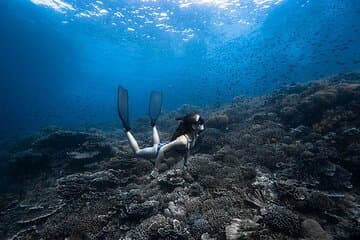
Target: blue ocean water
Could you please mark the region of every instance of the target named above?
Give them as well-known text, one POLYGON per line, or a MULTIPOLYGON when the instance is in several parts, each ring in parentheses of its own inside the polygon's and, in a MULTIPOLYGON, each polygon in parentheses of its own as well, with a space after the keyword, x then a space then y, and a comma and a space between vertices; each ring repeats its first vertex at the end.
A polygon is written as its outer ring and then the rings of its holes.
POLYGON ((164 92, 164 110, 172 110, 184 104, 211 106, 229 102, 237 95, 259 95, 268 93, 286 83, 303 82, 341 72, 358 71, 360 62, 360 1, 356 0, 173 0, 164 1, 158 0, 123 1, 104 0, 9 0, 0 2, 0 117, 0 137, 20 135, 51 125, 72 127, 118 121, 116 109, 116 89, 119 84, 129 89, 131 117, 135 118, 146 114, 149 94, 153 88, 164 92))

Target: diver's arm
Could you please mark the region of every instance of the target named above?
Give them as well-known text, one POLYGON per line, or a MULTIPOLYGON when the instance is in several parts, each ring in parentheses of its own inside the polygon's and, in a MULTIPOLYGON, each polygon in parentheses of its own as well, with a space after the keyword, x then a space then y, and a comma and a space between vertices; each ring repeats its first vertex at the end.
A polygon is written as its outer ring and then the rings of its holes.
POLYGON ((181 136, 179 137, 173 141, 165 145, 160 149, 157 157, 155 161, 155 169, 159 169, 158 168, 161 162, 164 158, 165 151, 166 152, 170 150, 174 147, 177 147, 182 146, 186 147, 187 140, 185 136, 181 136))
POLYGON ((187 163, 189 159, 191 156, 190 155, 190 151, 187 151, 185 155, 184 156, 184 166, 183 167, 186 171, 187 167, 187 163))

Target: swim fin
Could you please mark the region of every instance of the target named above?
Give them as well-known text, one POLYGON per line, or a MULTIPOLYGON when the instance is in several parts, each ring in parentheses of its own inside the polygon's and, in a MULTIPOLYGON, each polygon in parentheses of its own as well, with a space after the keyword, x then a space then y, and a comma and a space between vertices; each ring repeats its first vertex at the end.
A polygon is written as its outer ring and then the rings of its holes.
POLYGON ((120 86, 118 88, 118 113, 121 120, 123 126, 126 131, 130 131, 129 115, 128 104, 128 90, 120 86))
POLYGON ((151 126, 155 126, 156 122, 161 111, 162 103, 162 93, 157 91, 152 91, 150 97, 149 110, 149 114, 151 122, 151 126))

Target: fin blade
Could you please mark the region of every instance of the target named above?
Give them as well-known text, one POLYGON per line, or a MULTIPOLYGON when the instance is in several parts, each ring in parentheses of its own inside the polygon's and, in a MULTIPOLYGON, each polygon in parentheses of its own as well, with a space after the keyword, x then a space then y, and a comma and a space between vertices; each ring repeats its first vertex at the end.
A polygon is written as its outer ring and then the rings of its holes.
POLYGON ((130 130, 129 116, 128 101, 128 90, 120 86, 118 88, 118 113, 123 125, 123 126, 126 130, 130 130))
POLYGON ((152 126, 153 125, 155 125, 157 119, 160 114, 162 105, 162 93, 158 91, 152 91, 150 97, 149 110, 149 114, 152 126))

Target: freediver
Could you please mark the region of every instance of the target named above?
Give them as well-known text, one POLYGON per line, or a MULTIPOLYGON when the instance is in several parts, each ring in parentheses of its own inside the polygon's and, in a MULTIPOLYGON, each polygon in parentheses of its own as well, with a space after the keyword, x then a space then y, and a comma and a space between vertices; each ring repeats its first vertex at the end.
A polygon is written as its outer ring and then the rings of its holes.
POLYGON ((180 121, 180 122, 175 132, 172 136, 171 141, 165 142, 160 142, 160 138, 156 126, 156 122, 161 111, 162 99, 162 92, 152 91, 150 97, 149 110, 149 114, 151 122, 153 142, 153 146, 140 149, 136 140, 130 131, 131 129, 129 120, 128 101, 128 91, 119 85, 118 92, 118 112, 127 137, 131 147, 136 156, 143 157, 149 159, 155 159, 155 165, 150 175, 153 178, 157 178, 160 164, 163 159, 167 156, 174 156, 179 155, 183 156, 184 162, 183 169, 187 170, 187 162, 190 155, 190 151, 194 146, 199 135, 204 129, 204 121, 199 114, 191 114, 175 119, 180 121))

